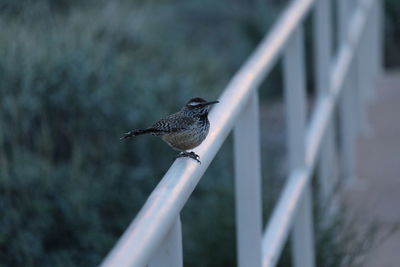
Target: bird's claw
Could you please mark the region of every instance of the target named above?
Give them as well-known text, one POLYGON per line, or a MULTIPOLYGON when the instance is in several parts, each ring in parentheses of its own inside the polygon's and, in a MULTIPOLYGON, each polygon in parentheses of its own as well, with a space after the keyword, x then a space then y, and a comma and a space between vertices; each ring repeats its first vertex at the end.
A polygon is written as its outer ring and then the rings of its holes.
POLYGON ((124 133, 122 137, 120 137, 120 140, 123 140, 128 138, 131 137, 131 131, 129 132, 124 133))
POLYGON ((193 152, 180 152, 176 157, 176 158, 187 157, 191 158, 198 162, 200 164, 201 164, 200 157, 200 156, 193 152))

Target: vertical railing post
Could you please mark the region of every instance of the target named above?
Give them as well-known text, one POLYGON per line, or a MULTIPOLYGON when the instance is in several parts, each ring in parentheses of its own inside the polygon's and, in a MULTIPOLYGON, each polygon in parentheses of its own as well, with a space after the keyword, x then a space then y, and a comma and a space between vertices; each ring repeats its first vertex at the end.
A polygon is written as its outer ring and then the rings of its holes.
POLYGON ((158 248, 157 252, 147 266, 148 267, 183 267, 182 244, 182 231, 181 226, 180 215, 176 220, 158 248))
POLYGON ((349 73, 345 79, 343 85, 343 90, 340 96, 339 101, 340 131, 340 148, 341 154, 340 158, 341 162, 342 177, 344 180, 344 182, 350 184, 355 182, 355 167, 356 157, 355 153, 356 131, 356 122, 355 115, 356 110, 354 108, 354 96, 353 92, 355 85, 353 77, 349 73))
POLYGON ((261 254, 262 228, 261 186, 260 144, 259 116, 258 95, 255 91, 246 107, 239 116, 234 129, 234 144, 235 186, 236 221, 238 266, 245 267, 251 266, 257 267, 261 266, 262 255, 261 254))
MULTIPOLYGON (((355 90, 355 71, 350 68, 342 86, 342 92, 339 98, 340 133, 341 149, 340 157, 341 163, 342 177, 346 183, 353 183, 355 178, 355 155, 356 127, 355 90)), ((338 35, 339 49, 340 49, 347 44, 348 40, 347 36, 348 30, 349 15, 348 0, 338 0, 338 35)))
MULTIPOLYGON (((304 43, 302 26, 298 26, 289 40, 285 49, 283 59, 284 81, 286 116, 288 139, 288 150, 289 170, 292 171, 304 168, 305 164, 305 140, 306 108, 305 75, 304 52, 304 43)), ((312 213, 311 192, 310 184, 308 184, 305 189, 298 207, 293 227, 292 240, 292 246, 293 262, 295 267, 313 267, 315 259, 314 254, 314 243, 312 213)))
MULTIPOLYGON (((318 100, 319 99, 330 97, 331 93, 329 90, 332 54, 332 21, 331 12, 332 4, 331 0, 321 0, 316 2, 313 25, 314 27, 314 50, 315 80, 318 100)), ((331 197, 333 197, 336 180, 336 158, 335 141, 334 118, 333 115, 326 130, 321 146, 320 159, 318 167, 319 195, 319 200, 322 205, 329 205, 329 212, 335 208, 333 203, 328 203, 331 197)))
POLYGON ((337 39, 338 44, 337 46, 339 50, 342 45, 343 45, 343 41, 346 40, 346 36, 348 31, 348 24, 350 16, 350 13, 349 0, 337 0, 337 20, 338 24, 337 31, 338 29, 337 35, 337 39))
POLYGON ((372 52, 374 56, 374 60, 373 64, 374 68, 374 76, 377 80, 381 76, 384 70, 383 53, 384 53, 383 48, 383 27, 384 29, 383 20, 383 10, 384 0, 375 0, 374 6, 372 8, 372 13, 373 11, 372 17, 373 31, 372 29, 374 38, 373 39, 374 47, 372 52))
POLYGON ((359 64, 361 68, 359 71, 362 76, 363 83, 366 88, 363 88, 365 93, 364 98, 369 101, 373 99, 376 94, 375 90, 376 84, 377 64, 378 59, 380 55, 376 50, 378 50, 377 45, 376 39, 377 35, 378 27, 376 19, 376 10, 375 10, 380 2, 379 0, 375 0, 371 12, 367 18, 365 28, 361 38, 360 47, 360 55, 359 64))
POLYGON ((357 79, 357 108, 358 127, 361 133, 365 134, 369 132, 370 128, 368 124, 366 113, 366 107, 371 97, 375 87, 374 83, 373 62, 374 62, 373 57, 371 53, 371 29, 373 29, 373 22, 370 15, 368 16, 365 26, 361 34, 359 43, 358 48, 355 52, 354 59, 355 63, 354 63, 357 79))
POLYGON ((368 75, 368 68, 371 68, 367 65, 372 62, 368 57, 368 52, 366 42, 365 44, 366 38, 367 33, 368 32, 364 31, 361 36, 361 40, 358 51, 355 52, 355 58, 354 56, 355 63, 354 65, 356 69, 357 85, 357 109, 358 129, 360 133, 366 132, 367 126, 365 114, 365 108, 367 100, 366 94, 368 87, 373 85, 368 83, 369 78, 365 77, 365 75, 368 75))

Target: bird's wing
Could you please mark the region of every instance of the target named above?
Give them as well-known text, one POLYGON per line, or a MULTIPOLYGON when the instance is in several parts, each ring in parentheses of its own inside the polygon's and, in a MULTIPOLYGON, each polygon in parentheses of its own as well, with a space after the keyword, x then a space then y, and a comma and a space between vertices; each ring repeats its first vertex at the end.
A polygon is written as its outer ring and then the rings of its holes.
POLYGON ((160 132, 160 134, 164 134, 176 132, 183 131, 187 129, 193 125, 194 121, 194 119, 188 116, 184 116, 175 114, 172 114, 158 121, 150 127, 160 132))

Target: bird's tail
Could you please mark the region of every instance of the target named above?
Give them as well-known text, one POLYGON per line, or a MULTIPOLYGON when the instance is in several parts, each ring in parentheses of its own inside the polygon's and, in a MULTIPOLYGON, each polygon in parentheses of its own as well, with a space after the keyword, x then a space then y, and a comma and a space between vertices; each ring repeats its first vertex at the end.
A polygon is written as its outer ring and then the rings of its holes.
POLYGON ((149 133, 153 133, 155 129, 149 128, 146 129, 132 130, 126 133, 120 138, 121 140, 136 136, 149 133))

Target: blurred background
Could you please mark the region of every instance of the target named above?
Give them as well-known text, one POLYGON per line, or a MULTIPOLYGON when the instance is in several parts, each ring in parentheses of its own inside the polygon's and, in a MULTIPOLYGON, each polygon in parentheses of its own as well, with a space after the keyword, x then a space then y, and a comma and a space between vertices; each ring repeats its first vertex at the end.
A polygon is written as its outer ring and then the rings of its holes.
MULTIPOLYGON (((161 117, 178 110, 190 97, 199 96, 211 100, 216 99, 235 72, 261 39, 289 1, 283 0, 114 0, 0 0, 0 266, 97 266, 115 243, 173 161, 175 153, 161 141, 150 136, 145 136, 126 142, 119 141, 121 134, 131 129, 148 126, 161 117)), ((228 267, 236 265, 233 187, 233 174, 230 139, 229 137, 182 212, 185 265, 195 267, 228 267)), ((280 100, 282 92, 280 74, 277 68, 260 88, 262 117, 263 154, 264 220, 266 219, 283 182, 285 165, 284 156, 284 124, 280 100)), ((359 234, 344 214, 328 227, 316 226, 318 266, 356 266, 356 259, 368 249, 373 239, 373 229, 366 234, 359 234)), ((400 67, 400 0, 386 0, 385 5, 385 68, 400 67)), ((291 266, 285 251, 279 266, 291 266)), ((319 213, 322 208, 316 207, 316 218, 319 213)))

